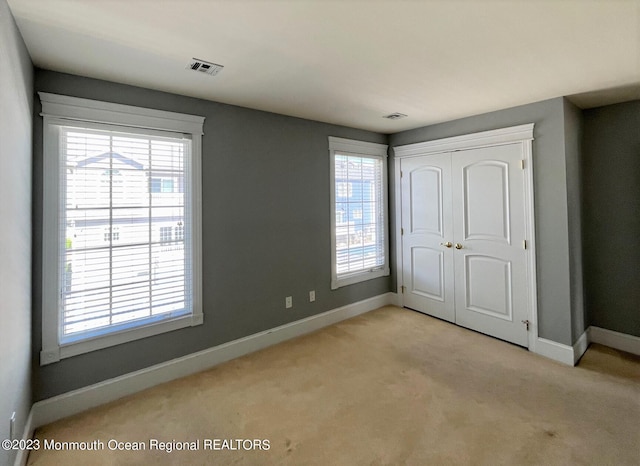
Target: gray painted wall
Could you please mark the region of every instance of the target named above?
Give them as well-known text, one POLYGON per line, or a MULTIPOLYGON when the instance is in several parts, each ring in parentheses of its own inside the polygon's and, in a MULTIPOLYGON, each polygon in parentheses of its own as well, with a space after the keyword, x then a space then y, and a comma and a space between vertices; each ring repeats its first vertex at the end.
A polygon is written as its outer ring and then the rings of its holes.
POLYGON ((583 126, 582 111, 565 98, 564 103, 564 125, 567 193, 569 240, 571 312, 572 326, 572 341, 575 342, 583 334, 587 327, 585 316, 583 279, 582 236, 582 209, 581 174, 582 158, 581 149, 583 126))
MULTIPOLYGON (((32 176, 31 171, 32 149, 33 67, 26 48, 5 0, 0 0, 0 200, 0 298, 0 339, 3 348, 0 364, 0 440, 9 438, 9 420, 12 412, 16 411, 16 436, 21 438, 31 405, 31 198, 32 176)), ((13 462, 15 454, 0 449, 0 465, 7 465, 13 462)))
POLYGON ((633 101, 584 111, 583 168, 584 258, 585 293, 588 319, 591 325, 640 337, 640 249, 638 245, 640 234, 640 101, 633 101))
MULTIPOLYGON (((396 146, 535 122, 533 147, 536 229, 539 336, 567 345, 573 345, 571 284, 570 273, 571 267, 569 243, 567 178, 565 154, 564 115, 564 99, 558 98, 545 101, 398 133, 390 136, 390 146, 396 146)), ((394 205, 394 175, 390 172, 390 205, 394 205)))
MULTIPOLYGON (((390 278, 386 277, 330 291, 330 195, 328 135, 381 143, 388 142, 384 135, 97 80, 36 69, 35 90, 205 116, 203 147, 203 227, 204 325, 177 331, 74 357, 46 366, 34 365, 34 397, 36 401, 201 350, 312 315, 390 291, 390 278), (284 309, 284 297, 293 295, 294 309, 284 309), (309 290, 316 290, 316 302, 308 303, 309 290)), ((40 101, 36 99, 34 113, 34 257, 41 257, 42 213, 42 126, 40 101)), ((41 263, 34 261, 34 361, 41 350, 41 263)))

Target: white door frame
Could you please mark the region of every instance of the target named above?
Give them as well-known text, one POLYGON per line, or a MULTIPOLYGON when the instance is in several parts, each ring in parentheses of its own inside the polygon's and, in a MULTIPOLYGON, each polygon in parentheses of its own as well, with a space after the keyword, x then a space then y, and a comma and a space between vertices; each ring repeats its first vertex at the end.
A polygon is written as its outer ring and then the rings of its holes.
POLYGON ((401 231, 402 225, 401 160, 407 158, 448 152, 507 144, 520 143, 522 147, 523 159, 523 168, 525 172, 524 183, 526 230, 527 237, 526 252, 527 261, 528 305, 527 313, 530 324, 528 335, 528 349, 536 353, 536 343, 538 339, 536 259, 535 246, 534 189, 533 180, 532 146, 534 123, 511 127, 417 143, 394 147, 395 204, 396 266, 397 287, 400 305, 404 306, 404 300, 401 292, 403 284, 403 244, 401 231))

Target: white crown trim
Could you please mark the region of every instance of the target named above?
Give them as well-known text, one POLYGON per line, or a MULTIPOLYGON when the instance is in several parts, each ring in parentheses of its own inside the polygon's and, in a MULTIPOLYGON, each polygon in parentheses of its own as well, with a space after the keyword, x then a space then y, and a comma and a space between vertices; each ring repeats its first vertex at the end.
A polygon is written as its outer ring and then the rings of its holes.
POLYGON ((42 111, 41 116, 55 117, 65 119, 86 121, 167 131, 189 133, 202 136, 205 117, 112 103, 42 92, 38 92, 42 105, 42 111))
POLYGON ((396 158, 399 158, 422 155, 466 149, 533 140, 533 133, 534 123, 522 125, 470 134, 423 142, 394 147, 394 154, 396 158))

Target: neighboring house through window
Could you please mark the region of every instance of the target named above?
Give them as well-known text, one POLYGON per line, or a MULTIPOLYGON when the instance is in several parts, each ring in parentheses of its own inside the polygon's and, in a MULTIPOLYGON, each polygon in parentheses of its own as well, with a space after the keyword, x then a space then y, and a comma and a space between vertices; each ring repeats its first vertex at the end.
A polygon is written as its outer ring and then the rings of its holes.
POLYGON ((43 296, 43 347, 40 363, 47 364, 63 358, 172 330, 202 323, 201 284, 201 214, 197 207, 201 204, 200 170, 203 117, 151 110, 44 93, 40 93, 44 120, 44 183, 43 296), (181 225, 181 235, 172 235, 176 225, 181 225), (171 247, 162 246, 170 241, 171 247))
POLYGON ((161 226, 160 229, 160 242, 163 243, 168 243, 172 241, 173 235, 173 227, 169 226, 161 226))
POLYGON ((329 137, 329 143, 331 162, 331 192, 332 224, 331 228, 332 242, 332 289, 389 274, 387 218, 387 149, 386 145, 329 137))
POLYGON ((176 225, 174 229, 175 233, 175 240, 178 241, 183 241, 184 237, 184 227, 182 223, 183 222, 178 222, 177 227, 176 225))

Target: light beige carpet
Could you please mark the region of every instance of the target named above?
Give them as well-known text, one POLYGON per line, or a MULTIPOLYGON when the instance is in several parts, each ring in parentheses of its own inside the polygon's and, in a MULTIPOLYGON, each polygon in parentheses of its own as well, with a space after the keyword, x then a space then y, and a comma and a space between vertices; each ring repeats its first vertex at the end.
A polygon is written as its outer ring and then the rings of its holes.
POLYGON ((171 382, 38 429, 38 440, 105 442, 103 452, 39 451, 30 454, 30 465, 394 465, 528 465, 640 465, 640 358, 596 345, 591 346, 576 369, 561 365, 506 343, 414 312, 394 307, 386 307, 177 381, 171 382), (270 450, 204 450, 204 439, 217 439, 221 448, 223 439, 268 439, 270 450), (149 451, 150 439, 182 442, 199 440, 198 451, 149 451), (146 451, 109 451, 108 440, 144 443, 146 451))

